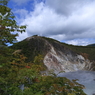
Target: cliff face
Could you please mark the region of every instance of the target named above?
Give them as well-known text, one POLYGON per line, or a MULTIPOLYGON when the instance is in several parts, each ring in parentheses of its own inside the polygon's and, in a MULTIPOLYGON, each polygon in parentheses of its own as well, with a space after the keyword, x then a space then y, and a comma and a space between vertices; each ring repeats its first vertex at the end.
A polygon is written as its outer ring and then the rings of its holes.
POLYGON ((28 61, 31 61, 35 55, 36 56, 38 54, 42 54, 44 57, 43 62, 45 66, 46 66, 48 70, 53 70, 55 72, 65 71, 66 72, 81 70, 91 70, 92 66, 91 68, 92 63, 87 59, 86 59, 81 55, 80 55, 66 47, 62 44, 59 42, 55 40, 43 37, 37 36, 33 36, 28 38, 16 45, 13 46, 16 47, 14 46, 18 47, 15 49, 21 49, 24 54, 25 52, 27 57, 28 55, 28 61), (21 44, 22 43, 24 44, 21 44))
POLYGON ((49 50, 45 56, 43 62, 44 60, 44 63, 49 70, 53 69, 56 73, 57 70, 58 72, 63 71, 68 72, 80 70, 91 70, 91 65, 92 63, 88 60, 86 59, 82 56, 72 52, 73 51, 71 51, 67 49, 64 50, 66 52, 63 52, 60 50, 56 51, 56 50, 52 45, 50 51, 49 50), (67 52, 68 50, 68 53, 65 53, 67 52))

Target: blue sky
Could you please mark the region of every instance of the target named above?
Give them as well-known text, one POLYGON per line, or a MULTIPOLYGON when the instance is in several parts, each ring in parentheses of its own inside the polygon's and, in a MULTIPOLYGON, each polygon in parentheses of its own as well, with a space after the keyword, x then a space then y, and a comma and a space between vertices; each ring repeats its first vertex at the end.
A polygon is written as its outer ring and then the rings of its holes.
POLYGON ((27 25, 27 28, 25 33, 19 34, 19 37, 17 37, 18 41, 20 41, 28 37, 35 35, 50 37, 66 43, 76 45, 85 45, 95 43, 95 0, 10 0, 9 4, 8 6, 13 9, 12 10, 14 13, 16 17, 16 21, 17 21, 19 25, 27 25))

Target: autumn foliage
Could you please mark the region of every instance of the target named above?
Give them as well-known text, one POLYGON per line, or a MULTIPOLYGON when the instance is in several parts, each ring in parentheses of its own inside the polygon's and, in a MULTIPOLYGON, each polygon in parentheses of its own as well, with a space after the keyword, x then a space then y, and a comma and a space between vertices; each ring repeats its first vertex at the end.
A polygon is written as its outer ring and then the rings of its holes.
POLYGON ((43 62, 43 56, 41 55, 36 55, 32 62, 26 62, 27 57, 26 57, 20 52, 13 53, 16 52, 8 47, 5 47, 5 46, 7 42, 12 43, 16 40, 16 38, 17 34, 11 34, 16 31, 21 32, 25 31, 26 26, 18 26, 15 20, 14 19, 15 17, 11 11, 11 9, 7 7, 8 0, 0 0, 0 95, 86 95, 83 91, 84 86, 76 82, 76 80, 74 80, 70 81, 70 80, 64 77, 57 77, 56 75, 52 74, 53 75, 45 74, 41 73, 47 70, 44 65, 43 62))

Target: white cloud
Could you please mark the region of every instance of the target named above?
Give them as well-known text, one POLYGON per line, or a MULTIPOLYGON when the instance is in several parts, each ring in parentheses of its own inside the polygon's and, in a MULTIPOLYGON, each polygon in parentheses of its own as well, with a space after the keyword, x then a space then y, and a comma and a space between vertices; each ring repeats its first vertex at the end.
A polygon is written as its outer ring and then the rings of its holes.
MULTIPOLYGON (((68 40, 88 38, 95 38, 95 5, 95 1, 91 0, 62 0, 47 0, 45 4, 43 2, 39 3, 36 3, 34 11, 31 11, 27 12, 27 10, 22 10, 25 12, 18 11, 22 16, 25 15, 25 17, 21 20, 21 24, 29 25, 27 27, 27 35, 30 36, 37 34, 37 35, 46 36, 54 38, 58 40, 68 40)), ((23 33, 22 35, 24 35, 23 33)))
POLYGON ((64 41, 65 43, 75 45, 80 45, 84 46, 95 43, 95 39, 76 39, 72 40, 64 41))
POLYGON ((25 33, 17 33, 20 35, 16 37, 18 41, 20 41, 28 37, 28 36, 27 32, 23 32, 25 33))

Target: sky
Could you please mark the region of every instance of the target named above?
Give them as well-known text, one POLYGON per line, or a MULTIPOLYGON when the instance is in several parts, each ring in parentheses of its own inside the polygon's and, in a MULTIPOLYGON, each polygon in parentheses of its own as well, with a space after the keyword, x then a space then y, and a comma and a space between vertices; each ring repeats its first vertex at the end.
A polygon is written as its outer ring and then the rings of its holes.
POLYGON ((56 40, 70 44, 77 45, 86 45, 90 44, 95 43, 95 0, 10 0, 9 5, 8 5, 12 10, 16 17, 16 20, 19 25, 27 25, 26 32, 21 34, 19 32, 19 36, 17 37, 18 41, 20 41, 28 37, 35 35, 44 36, 56 39, 56 40))

